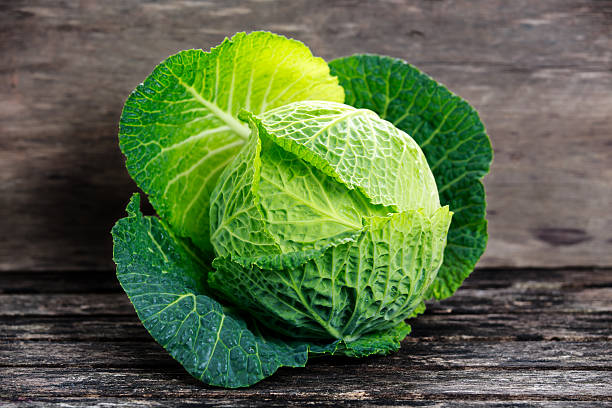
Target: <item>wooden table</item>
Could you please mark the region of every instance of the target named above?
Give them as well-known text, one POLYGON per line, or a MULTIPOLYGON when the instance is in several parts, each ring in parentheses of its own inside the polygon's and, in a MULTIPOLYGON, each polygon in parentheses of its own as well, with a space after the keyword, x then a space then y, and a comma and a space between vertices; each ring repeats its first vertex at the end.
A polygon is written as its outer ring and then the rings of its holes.
POLYGON ((612 143, 612 0, 288 0, 68 0, 0 0, 0 407, 73 406, 109 407, 218 405, 227 406, 347 405, 492 406, 527 405, 564 406, 612 405, 612 143), (477 270, 455 297, 429 307, 427 314, 413 322, 414 333, 393 356, 357 360, 324 358, 311 361, 305 369, 285 369, 250 389, 230 390, 210 388, 194 380, 148 336, 114 278, 110 230, 136 188, 125 169, 117 144, 117 122, 126 96, 161 60, 182 49, 210 48, 237 31, 268 30, 304 41, 315 54, 328 60, 355 53, 378 53, 405 59, 443 83, 478 108, 496 150, 491 172, 485 179, 490 241, 477 270))
POLYGON ((612 405, 612 269, 563 269, 559 270, 477 270, 454 297, 429 307, 427 313, 412 322, 413 332, 396 355, 363 359, 323 358, 313 360, 303 369, 283 369, 250 389, 227 390, 209 387, 190 377, 145 331, 112 273, 68 272, 40 273, 4 273, 0 293, 0 405, 4 407, 46 406, 53 403, 63 403, 69 406, 140 407, 167 406, 278 406, 329 405, 505 406, 512 405, 573 406, 612 405))

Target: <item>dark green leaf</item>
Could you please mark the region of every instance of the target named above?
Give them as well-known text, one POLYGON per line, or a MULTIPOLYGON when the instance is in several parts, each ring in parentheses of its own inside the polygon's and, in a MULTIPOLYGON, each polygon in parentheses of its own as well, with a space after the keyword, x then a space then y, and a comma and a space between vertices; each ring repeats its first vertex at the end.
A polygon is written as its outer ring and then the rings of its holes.
POLYGON ((330 62, 331 72, 338 77, 345 90, 345 103, 360 108, 371 109, 414 138, 423 150, 436 180, 442 205, 448 204, 454 213, 448 236, 448 241, 444 255, 444 262, 427 296, 442 299, 452 295, 470 273, 485 250, 487 239, 485 212, 485 194, 481 179, 488 172, 492 156, 491 144, 477 113, 468 103, 422 72, 403 61, 389 57, 372 55, 355 55, 330 62))
MULTIPOLYGON (((192 248, 171 233, 168 227, 156 217, 144 217, 139 210, 140 197, 135 194, 128 206, 128 216, 118 221, 112 232, 114 240, 114 259, 117 265, 117 276, 143 324, 153 337, 193 376, 209 384, 226 387, 238 387, 249 386, 272 374, 281 366, 303 367, 307 360, 309 345, 304 343, 288 343, 278 339, 265 338, 258 332, 251 332, 245 322, 206 294, 205 280, 208 268, 200 262, 197 255, 192 248)), ((314 352, 323 347, 315 346, 314 352)))

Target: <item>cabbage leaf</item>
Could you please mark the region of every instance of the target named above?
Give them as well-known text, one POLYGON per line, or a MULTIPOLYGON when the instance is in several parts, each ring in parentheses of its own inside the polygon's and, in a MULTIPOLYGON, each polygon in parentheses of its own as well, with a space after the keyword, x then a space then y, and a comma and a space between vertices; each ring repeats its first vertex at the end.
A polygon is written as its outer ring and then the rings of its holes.
POLYGON ((337 76, 345 90, 345 103, 358 108, 368 108, 411 136, 423 150, 436 181, 442 205, 449 205, 454 214, 449 231, 443 264, 436 279, 428 291, 428 298, 442 299, 451 296, 472 271, 485 249, 488 237, 487 230, 485 193, 481 179, 488 172, 492 156, 491 144, 477 112, 468 103, 428 76, 404 61, 390 57, 374 55, 356 55, 334 60, 329 63, 332 74, 337 76))
POLYGON ((304 367, 309 355, 336 354, 340 353, 352 356, 362 356, 378 353, 385 354, 399 349, 401 339, 409 333, 409 326, 402 324, 387 333, 373 333, 353 343, 347 343, 340 340, 328 342, 310 342, 284 339, 266 332, 251 318, 238 315, 234 309, 217 301, 206 284, 206 279, 211 267, 202 262, 201 253, 187 241, 176 236, 162 220, 153 216, 143 216, 140 210, 140 195, 134 194, 127 207, 128 215, 117 222, 112 231, 114 246, 113 257, 117 267, 117 277, 143 325, 156 341, 194 377, 208 384, 231 388, 250 386, 271 375, 280 367, 304 367))
MULTIPOLYGON (((302 367, 307 361, 309 345, 303 342, 285 342, 276 338, 266 339, 256 327, 252 332, 243 319, 209 296, 205 282, 209 267, 201 261, 197 248, 190 247, 189 243, 175 236, 166 224, 156 217, 142 215, 140 211, 140 197, 135 193, 127 208, 128 216, 118 221, 112 231, 114 242, 114 260, 117 265, 117 276, 144 326, 159 344, 163 346, 191 375, 209 384, 227 387, 241 387, 250 385, 272 374, 281 366, 302 367)), ((319 354, 330 350, 330 346, 320 345, 315 348, 319 354)))
POLYGON ((294 101, 315 99, 343 102, 344 94, 335 77, 330 76, 328 65, 320 58, 313 57, 309 49, 301 42, 266 32, 255 32, 249 34, 239 33, 208 52, 197 49, 182 51, 159 64, 144 82, 135 89, 126 102, 120 120, 119 140, 121 149, 127 159, 126 167, 131 176, 146 194, 157 212, 179 236, 191 238, 197 246, 206 251, 210 250, 208 211, 211 193, 220 174, 241 148, 248 136, 248 126, 235 117, 244 108, 256 114, 294 101))
POLYGON ((404 61, 373 55, 357 55, 325 63, 300 42, 267 32, 238 33, 210 51, 184 50, 160 63, 126 101, 120 121, 119 140, 129 174, 148 197, 158 216, 144 216, 140 210, 140 195, 133 195, 125 216, 112 229, 117 277, 147 331, 193 376, 209 384, 226 387, 247 387, 274 373, 280 366, 303 367, 309 356, 333 353, 357 357, 394 352, 411 329, 403 320, 424 310, 424 297, 448 298, 472 270, 486 245, 485 195, 481 179, 488 170, 492 156, 490 141, 474 108, 404 61))
POLYGON ((290 337, 326 340, 342 339, 347 345, 373 332, 384 333, 399 325, 416 310, 440 267, 451 215, 448 206, 440 207, 435 182, 420 148, 410 137, 380 118, 372 111, 330 102, 295 102, 259 115, 245 114, 252 128, 250 141, 223 173, 212 195, 211 218, 211 239, 217 255, 209 279, 211 288, 241 310, 247 311, 274 332, 290 337), (273 175, 264 175, 266 166, 270 168, 273 175))

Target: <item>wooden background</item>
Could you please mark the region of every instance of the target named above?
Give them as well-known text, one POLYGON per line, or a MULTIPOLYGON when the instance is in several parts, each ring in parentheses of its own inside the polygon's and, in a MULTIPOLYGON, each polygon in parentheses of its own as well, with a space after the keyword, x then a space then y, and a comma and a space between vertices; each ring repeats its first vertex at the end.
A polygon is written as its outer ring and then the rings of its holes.
POLYGON ((553 267, 573 265, 612 266, 612 2, 608 0, 532 0, 342 1, 310 0, 288 1, 160 1, 112 0, 98 1, 0 0, 0 270, 112 270, 110 229, 136 187, 127 175, 117 144, 117 122, 125 98, 159 61, 184 48, 209 48, 236 31, 266 29, 305 41, 315 54, 329 59, 362 51, 398 56, 416 65, 471 102, 480 111, 494 144, 495 156, 491 174, 485 180, 489 204, 490 242, 480 265, 488 267, 528 266, 553 267))
POLYGON ((304 406, 412 405, 425 406, 612 406, 612 94, 612 0, 389 0, 385 1, 275 0, 172 1, 160 0, 0 0, 0 367, 0 405, 12 408, 59 406, 304 406), (429 305, 426 313, 410 323, 414 330, 392 356, 360 359, 313 359, 305 369, 283 369, 250 389, 228 390, 208 387, 191 378, 145 331, 112 272, 110 229, 136 187, 128 176, 117 143, 117 122, 125 98, 159 61, 184 48, 210 48, 236 31, 266 29, 300 39, 325 59, 361 52, 373 52, 403 58, 424 70, 475 105, 487 126, 496 151, 492 172, 485 180, 489 204, 490 242, 479 268, 453 298, 429 305))

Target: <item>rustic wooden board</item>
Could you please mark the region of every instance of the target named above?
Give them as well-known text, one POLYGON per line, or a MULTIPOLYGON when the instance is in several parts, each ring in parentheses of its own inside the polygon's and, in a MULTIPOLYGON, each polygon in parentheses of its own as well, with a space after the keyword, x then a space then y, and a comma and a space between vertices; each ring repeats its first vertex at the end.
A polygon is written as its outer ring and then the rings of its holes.
POLYGON ((336 358, 313 358, 305 369, 281 369, 277 374, 249 389, 227 390, 205 386, 189 376, 144 330, 110 273, 97 280, 78 280, 87 274, 72 272, 6 273, 0 298, 0 405, 10 407, 39 407, 53 405, 120 407, 191 406, 344 406, 366 405, 387 406, 599 406, 612 405, 612 269, 569 269, 548 271, 526 270, 477 270, 455 297, 430 306, 426 314, 412 321, 413 333, 404 342, 400 351, 389 356, 362 359, 336 358))
MULTIPOLYGON (((547 269, 522 269, 518 272, 521 279, 517 280, 517 270, 487 269, 478 268, 461 286, 462 290, 471 289, 498 289, 519 290, 523 292, 546 289, 553 290, 600 288, 609 287, 612 272, 611 268, 586 268, 547 269), (589 275, 589 280, 585 282, 584 277, 585 273, 589 275)), ((6 271, 2 276, 2 285, 0 285, 0 294, 52 294, 115 293, 121 290, 114 271, 108 271, 92 273, 88 271, 52 271, 37 275, 30 273, 6 271)))
MULTIPOLYGON (((535 341, 545 340, 554 341, 558 340, 571 341, 599 341, 612 340, 612 318, 609 314, 560 314, 556 313, 542 314, 535 313, 522 315, 493 314, 441 315, 426 315, 410 322, 413 329, 412 337, 424 338, 429 341, 503 341, 526 340, 535 341)), ((151 339, 136 317, 102 316, 18 317, 0 318, 0 341, 16 341, 22 339, 37 341, 141 341, 151 339)))
POLYGON ((464 398, 476 395, 482 398, 533 399, 560 398, 571 400, 612 401, 610 394, 610 372, 597 370, 521 370, 479 369, 419 370, 409 366, 393 366, 393 375, 382 376, 379 367, 350 364, 332 366, 314 363, 304 370, 281 369, 273 379, 267 379, 246 390, 231 391, 203 386, 195 378, 186 378, 182 370, 166 369, 162 372, 149 369, 102 369, 98 370, 62 368, 0 368, 0 376, 3 380, 4 392, 9 399, 32 394, 32 390, 36 389, 36 396, 49 397, 103 395, 109 397, 129 397, 143 394, 152 399, 182 395, 222 401, 230 396, 248 398, 252 401, 281 400, 291 399, 296 402, 309 403, 330 400, 343 401, 368 400, 372 402, 446 398, 464 398), (376 377, 376 385, 371 384, 371 377, 376 377))
POLYGON ((234 0, 210 2, 132 0, 84 1, 0 0, 0 230, 0 270, 104 270, 112 267, 109 231, 135 188, 125 171, 116 140, 117 122, 124 98, 162 59, 178 50, 195 47, 207 49, 238 30, 268 29, 300 39, 326 59, 358 52, 377 52, 403 58, 415 64, 472 102, 481 112, 493 140, 496 153, 493 168, 485 183, 489 195, 490 243, 481 266, 521 266, 612 265, 612 118, 612 1, 608 0, 500 0, 382 1, 376 2, 305 0, 286 2, 278 0, 234 0))
MULTIPOLYGON (((579 341, 488 341, 468 342, 464 340, 454 341, 427 341, 413 337, 406 341, 398 353, 387 357, 364 360, 363 368, 375 364, 380 370, 389 369, 397 365, 408 365, 431 370, 496 367, 503 369, 568 369, 575 370, 610 369, 610 341, 592 341, 587 344, 579 341)), ((154 368, 159 371, 169 369, 176 370, 180 369, 180 365, 168 356, 164 349, 152 340, 136 338, 133 342, 117 341, 21 341, 0 343, 0 367, 88 368, 92 369, 115 368, 154 368)), ((320 359, 316 364, 333 366, 339 363, 356 365, 356 362, 345 358, 320 359)))
MULTIPOLYGON (((430 399, 424 400, 400 401, 381 398, 375 401, 365 398, 360 398, 358 393, 348 406, 371 406, 375 403, 382 406, 392 407, 430 407, 441 408, 452 407, 456 408, 475 407, 517 407, 522 408, 541 407, 566 408, 569 404, 567 400, 553 401, 549 399, 541 401, 520 399, 509 401, 505 399, 488 399, 476 401, 470 399, 466 400, 459 400, 454 398, 450 400, 434 400, 430 399)), ((161 398, 153 402, 145 399, 130 399, 130 407, 216 407, 220 406, 235 407, 250 407, 254 405, 251 399, 247 396, 243 398, 238 397, 218 399, 208 399, 184 397, 176 398, 161 398)), ((46 407, 56 405, 74 407, 109 407, 120 406, 124 403, 123 399, 110 397, 86 398, 43 398, 33 401, 25 396, 18 401, 7 401, 4 407, 9 408, 34 407, 46 407)), ((308 403, 304 401, 289 401, 281 399, 263 398, 259 400, 267 407, 303 407, 308 403)), ((578 401, 572 400, 570 406, 580 408, 594 406, 594 401, 578 401)), ((330 406, 335 407, 339 406, 338 400, 316 401, 316 406, 330 406)), ((596 406, 600 407, 612 406, 612 402, 598 400, 596 406)))
MULTIPOLYGON (((465 289, 455 296, 441 304, 430 304, 429 313, 438 314, 462 314, 485 313, 494 309, 497 313, 518 314, 562 313, 567 312, 612 312, 612 288, 592 288, 560 291, 545 287, 529 291, 498 289, 481 290, 477 289, 465 289)), ((129 316, 134 314, 134 310, 124 293, 112 294, 41 294, 0 295, 0 316, 47 316, 60 314, 67 315, 108 315, 129 316)))
MULTIPOLYGON (((568 406, 568 401, 538 401, 521 399, 513 401, 488 399, 482 401, 466 400, 422 400, 406 402, 406 401, 383 400, 379 401, 393 407, 430 407, 441 408, 452 407, 456 408, 475 407, 541 407, 564 408, 568 406)), ((247 398, 242 399, 236 398, 217 400, 203 400, 199 398, 182 398, 164 398, 154 402, 134 399, 130 400, 130 407, 216 407, 220 406, 237 407, 253 407, 252 399, 247 398)), ((124 402, 118 398, 46 398, 34 401, 25 397, 20 401, 7 401, 5 408, 38 407, 47 407, 54 404, 73 407, 110 406, 117 406, 124 402)), ((306 403, 281 400, 261 399, 269 407, 303 407, 306 403)), ((570 406, 579 408, 595 406, 594 402, 582 401, 572 401, 570 406)), ((333 401, 317 401, 317 406, 338 407, 338 402, 333 401)), ((362 401, 357 399, 349 406, 373 406, 368 400, 362 401)), ((597 401, 596 406, 601 407, 607 407, 612 406, 612 402, 602 401, 597 401)))

